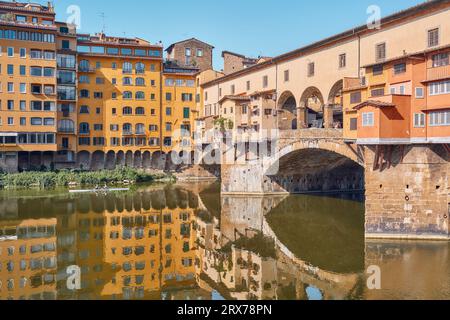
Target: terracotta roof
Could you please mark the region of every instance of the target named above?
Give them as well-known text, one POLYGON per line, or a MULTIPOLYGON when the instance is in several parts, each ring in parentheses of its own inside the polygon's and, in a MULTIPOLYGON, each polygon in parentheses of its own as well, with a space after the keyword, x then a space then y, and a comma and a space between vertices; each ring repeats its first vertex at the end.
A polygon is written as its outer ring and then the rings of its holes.
MULTIPOLYGON (((233 73, 219 79, 214 80, 204 84, 203 87, 207 87, 232 79, 236 78, 242 75, 251 73, 254 71, 262 69, 276 63, 307 54, 324 46, 330 45, 346 41, 350 38, 356 37, 367 32, 377 32, 367 28, 369 27, 365 24, 324 39, 298 49, 291 51, 268 60, 245 69, 233 73)), ((425 2, 382 18, 381 23, 382 26, 393 23, 401 23, 402 19, 408 18, 415 15, 419 12, 429 10, 441 6, 450 6, 450 0, 431 0, 426 2, 425 2)))
POLYGON ((249 96, 241 95, 229 95, 225 96, 218 102, 221 103, 226 100, 239 101, 250 101, 250 97, 249 96))
POLYGON ((368 100, 358 105, 353 108, 354 110, 358 110, 367 106, 371 106, 379 108, 393 107, 397 106, 395 104, 387 102, 384 102, 376 100, 368 100))
POLYGON ((374 66, 388 63, 400 60, 409 59, 414 59, 416 55, 417 56, 422 55, 433 52, 443 50, 450 48, 450 44, 449 44, 438 47, 428 48, 428 49, 413 53, 408 54, 406 53, 405 55, 396 57, 386 60, 381 61, 376 63, 372 63, 367 65, 362 66, 362 68, 366 68, 374 66))
POLYGON ((189 38, 191 39, 187 39, 177 42, 176 42, 170 45, 169 46, 165 51, 168 52, 172 51, 172 50, 175 45, 190 41, 196 41, 204 44, 208 46, 213 49, 215 47, 207 43, 202 41, 195 38, 189 38))

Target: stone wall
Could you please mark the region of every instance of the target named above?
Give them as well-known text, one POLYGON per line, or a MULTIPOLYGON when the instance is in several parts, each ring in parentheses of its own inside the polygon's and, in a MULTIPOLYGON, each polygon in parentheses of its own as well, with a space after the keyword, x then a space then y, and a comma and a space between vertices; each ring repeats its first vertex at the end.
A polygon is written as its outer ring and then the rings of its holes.
POLYGON ((212 59, 213 49, 205 43, 193 39, 181 43, 175 44, 172 53, 173 59, 177 61, 179 65, 184 66, 191 66, 199 67, 200 71, 204 71, 212 68, 212 59), (191 65, 186 65, 186 48, 191 48, 191 65), (203 49, 203 57, 197 57, 197 49, 203 49))
POLYGON ((15 152, 0 152, 0 170, 5 172, 14 173, 18 171, 18 154, 15 152))
POLYGON ((386 163, 380 168, 374 169, 375 148, 366 148, 365 153, 366 207, 366 231, 367 237, 420 238, 449 238, 449 193, 448 172, 449 168, 447 152, 440 146, 419 146, 398 147, 393 150, 391 167, 386 163))

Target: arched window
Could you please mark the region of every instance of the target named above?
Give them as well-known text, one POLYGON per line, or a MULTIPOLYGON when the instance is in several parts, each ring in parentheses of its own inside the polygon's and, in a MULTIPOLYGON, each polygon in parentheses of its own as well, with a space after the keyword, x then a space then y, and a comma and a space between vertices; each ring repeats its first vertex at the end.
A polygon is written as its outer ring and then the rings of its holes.
POLYGON ((145 109, 142 107, 137 107, 135 113, 137 115, 145 115, 145 109))
POLYGON ((74 121, 69 119, 63 119, 58 122, 58 131, 64 133, 73 133, 75 130, 74 125, 74 121))
POLYGON ((132 115, 133 113, 133 111, 131 107, 124 107, 123 110, 123 115, 132 115))
POLYGON ((144 63, 140 62, 136 63, 136 74, 141 74, 145 73, 145 67, 144 63))
POLYGON ((88 134, 90 130, 89 129, 89 123, 80 123, 79 126, 79 133, 82 134, 88 134))
POLYGON ((123 99, 125 99, 129 100, 133 98, 132 92, 128 91, 125 91, 123 94, 123 99))
POLYGON ((90 69, 90 62, 87 60, 81 60, 79 66, 80 71, 89 71, 90 69))
POLYGON ((123 125, 123 133, 126 134, 132 134, 132 125, 130 123, 126 123, 124 124, 123 125))
POLYGON ((131 77, 124 77, 123 80, 123 85, 131 85, 133 84, 132 79, 131 77))
POLYGON ((84 105, 80 107, 79 113, 82 114, 88 114, 90 113, 89 108, 88 106, 84 105))
POLYGON ((135 128, 136 134, 141 134, 139 135, 145 134, 145 126, 146 125, 142 124, 138 123, 140 124, 136 124, 135 128))
POLYGON ((136 92, 135 97, 137 100, 144 100, 145 98, 145 93, 141 91, 137 91, 139 92, 136 92))
POLYGON ((145 86, 145 79, 140 77, 138 77, 135 82, 136 86, 145 86))
POLYGON ((123 65, 123 73, 126 74, 131 74, 133 70, 133 66, 132 63, 128 62, 124 62, 123 65))
POLYGON ((80 98, 89 98, 90 94, 89 90, 83 89, 84 90, 80 90, 80 98))

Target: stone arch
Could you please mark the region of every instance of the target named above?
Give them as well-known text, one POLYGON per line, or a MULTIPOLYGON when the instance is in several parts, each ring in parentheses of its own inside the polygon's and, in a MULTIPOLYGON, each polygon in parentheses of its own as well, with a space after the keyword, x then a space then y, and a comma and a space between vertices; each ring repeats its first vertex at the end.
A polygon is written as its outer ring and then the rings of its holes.
POLYGON ((114 170, 116 167, 116 156, 115 152, 111 150, 107 152, 105 162, 105 169, 112 170, 114 170))
POLYGON ((120 167, 124 167, 125 165, 125 155, 124 150, 123 152, 122 150, 118 152, 116 156, 116 166, 120 167))
POLYGON ((166 156, 164 152, 160 151, 156 151, 153 155, 151 161, 151 167, 154 169, 159 170, 163 170, 165 169, 166 161, 166 156))
POLYGON ((145 151, 142 155, 142 165, 144 169, 148 169, 151 168, 151 155, 150 151, 145 151))
POLYGON ((142 168, 142 152, 140 151, 136 151, 134 154, 134 159, 133 164, 134 168, 142 168))
POLYGON ((79 151, 77 155, 77 167, 83 170, 89 170, 90 168, 91 156, 89 152, 87 151, 79 151))
POLYGON ((301 193, 305 192, 356 191, 362 191, 364 188, 364 168, 362 162, 356 153, 348 146, 341 142, 322 140, 312 140, 308 141, 304 140, 292 144, 285 147, 279 151, 265 168, 265 189, 275 192, 301 193))
POLYGON ((334 84, 330 90, 328 97, 327 105, 327 109, 325 111, 325 122, 326 127, 342 128, 343 122, 343 80, 339 80, 334 84))
POLYGON ((291 91, 284 91, 280 96, 278 100, 277 106, 278 112, 278 130, 296 130, 298 127, 297 111, 298 105, 297 107, 297 102, 294 95, 291 91))
POLYGON ((133 161, 134 155, 132 151, 127 151, 125 154, 125 166, 130 167, 134 166, 133 165, 134 159, 133 161))
POLYGON ((91 169, 94 170, 103 170, 105 167, 105 153, 102 151, 96 151, 92 154, 91 165, 91 169))
POLYGON ((322 128, 323 126, 323 118, 325 102, 323 95, 317 87, 311 86, 304 90, 301 96, 299 104, 301 109, 299 113, 299 122, 301 122, 301 125, 311 129, 311 127, 322 128))

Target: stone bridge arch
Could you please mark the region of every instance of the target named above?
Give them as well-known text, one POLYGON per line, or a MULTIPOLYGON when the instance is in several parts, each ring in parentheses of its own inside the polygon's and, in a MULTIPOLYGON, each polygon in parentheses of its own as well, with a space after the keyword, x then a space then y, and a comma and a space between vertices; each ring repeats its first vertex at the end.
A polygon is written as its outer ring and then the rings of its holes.
POLYGON ((302 139, 286 145, 282 147, 272 159, 265 164, 264 171, 264 184, 263 189, 268 193, 286 192, 291 193, 331 192, 364 191, 364 171, 363 162, 355 151, 350 146, 346 145, 343 141, 330 139, 302 139))
POLYGON ((277 106, 278 112, 278 130, 297 130, 298 126, 297 112, 297 108, 298 108, 296 99, 294 95, 291 91, 284 91, 280 96, 278 100, 277 106))

